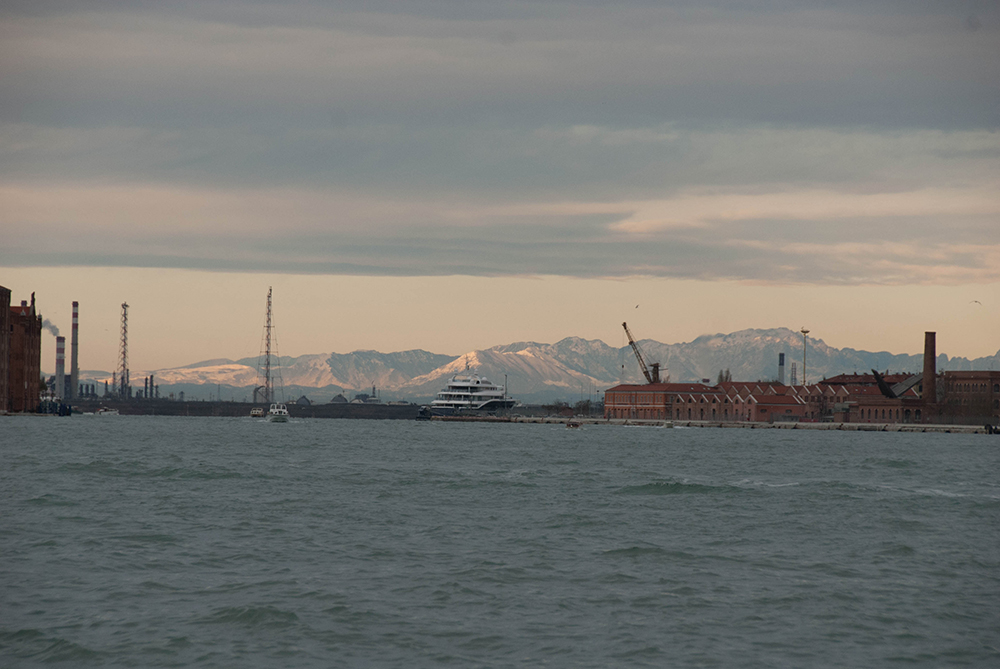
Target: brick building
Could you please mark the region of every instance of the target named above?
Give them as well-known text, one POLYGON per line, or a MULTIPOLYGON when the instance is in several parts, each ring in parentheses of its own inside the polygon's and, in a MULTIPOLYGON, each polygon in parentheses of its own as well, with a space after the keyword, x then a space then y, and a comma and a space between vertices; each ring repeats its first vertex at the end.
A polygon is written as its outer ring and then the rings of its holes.
POLYGON ((8 412, 33 412, 39 407, 41 387, 41 343, 42 317, 36 313, 34 293, 30 302, 22 300, 20 306, 7 307, 6 313, 8 316, 9 350, 7 358, 8 399, 5 408, 8 412))
POLYGON ((11 329, 10 322, 10 305, 11 291, 5 287, 0 286, 0 414, 8 411, 10 398, 9 393, 9 374, 10 340, 11 329))
POLYGON ((725 422, 743 421, 764 422, 789 421, 813 421, 867 423, 913 423, 1000 424, 1000 371, 936 372, 936 334, 928 331, 925 335, 924 370, 917 374, 842 374, 808 386, 773 383, 726 382, 717 385, 668 383, 614 386, 605 392, 605 418, 725 422))
POLYGON ((938 411, 947 422, 967 424, 1000 424, 1000 371, 956 371, 943 373, 938 379, 937 388, 939 402, 938 411))

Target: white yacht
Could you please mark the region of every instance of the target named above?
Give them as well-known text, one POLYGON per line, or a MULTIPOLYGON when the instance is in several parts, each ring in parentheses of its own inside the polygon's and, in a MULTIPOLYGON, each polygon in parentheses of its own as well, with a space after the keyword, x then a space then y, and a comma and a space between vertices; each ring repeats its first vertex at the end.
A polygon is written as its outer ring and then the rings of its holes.
POLYGON ((430 405, 431 413, 446 414, 464 410, 481 411, 493 411, 512 408, 517 401, 507 396, 505 387, 493 384, 489 380, 474 373, 462 375, 455 375, 448 383, 446 388, 439 392, 430 405))
POLYGON ((270 422, 289 422, 289 413, 285 404, 283 403, 272 403, 267 414, 267 420, 270 422))

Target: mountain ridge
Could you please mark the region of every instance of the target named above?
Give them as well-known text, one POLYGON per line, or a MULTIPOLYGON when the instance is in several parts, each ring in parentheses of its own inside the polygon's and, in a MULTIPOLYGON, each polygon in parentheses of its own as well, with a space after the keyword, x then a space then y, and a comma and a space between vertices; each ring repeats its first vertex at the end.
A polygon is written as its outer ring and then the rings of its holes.
MULTIPOLYGON (((501 385, 506 379, 511 395, 524 402, 599 398, 602 391, 623 381, 638 383, 644 381, 630 346, 613 347, 602 341, 570 336, 552 344, 529 341, 520 341, 452 356, 416 349, 386 353, 372 350, 281 357, 276 368, 289 395, 305 394, 315 401, 326 401, 339 393, 371 392, 373 386, 385 400, 429 401, 453 375, 471 369, 501 385)), ((688 342, 666 344, 647 338, 638 342, 647 363, 661 362, 661 376, 677 382, 715 381, 719 371, 728 369, 735 380, 753 381, 777 379, 778 353, 786 354, 786 381, 790 381, 791 365, 796 363, 799 383, 802 379, 802 334, 787 328, 768 328, 702 335, 688 342)), ((185 391, 187 397, 227 390, 230 396, 249 395, 256 384, 256 358, 239 359, 216 358, 200 363, 153 371, 162 393, 185 391)), ((874 352, 828 346, 822 339, 808 339, 806 380, 812 382, 841 373, 865 372, 872 368, 915 373, 922 368, 922 355, 896 354, 886 351, 874 352)), ((1000 349, 995 355, 971 360, 938 354, 938 370, 1000 369, 1000 349)))

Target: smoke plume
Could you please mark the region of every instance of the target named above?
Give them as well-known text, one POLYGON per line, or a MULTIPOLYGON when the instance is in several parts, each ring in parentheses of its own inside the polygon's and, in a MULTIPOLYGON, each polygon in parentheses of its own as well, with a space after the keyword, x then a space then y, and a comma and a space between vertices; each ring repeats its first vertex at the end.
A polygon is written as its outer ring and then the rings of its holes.
POLYGON ((42 324, 44 328, 48 330, 53 336, 59 336, 60 332, 57 326, 47 319, 44 319, 42 324))

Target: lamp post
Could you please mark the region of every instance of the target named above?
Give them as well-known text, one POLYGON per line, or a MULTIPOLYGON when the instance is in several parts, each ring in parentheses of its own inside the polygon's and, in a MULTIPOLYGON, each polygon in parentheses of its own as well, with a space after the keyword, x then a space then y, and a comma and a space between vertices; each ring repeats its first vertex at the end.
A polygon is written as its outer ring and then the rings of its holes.
POLYGON ((803 360, 802 383, 803 387, 807 385, 806 368, 807 335, 811 331, 803 327, 800 331, 803 337, 803 360))

